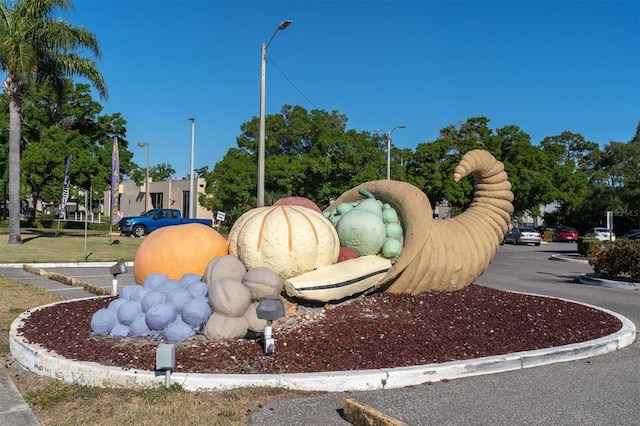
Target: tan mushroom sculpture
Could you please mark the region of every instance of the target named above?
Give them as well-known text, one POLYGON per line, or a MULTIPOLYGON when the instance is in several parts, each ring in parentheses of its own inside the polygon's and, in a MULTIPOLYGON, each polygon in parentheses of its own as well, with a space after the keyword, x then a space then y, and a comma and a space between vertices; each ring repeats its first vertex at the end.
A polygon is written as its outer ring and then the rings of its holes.
POLYGON ((509 223, 513 207, 513 195, 503 164, 487 151, 473 150, 465 153, 453 174, 456 182, 471 173, 475 179, 475 189, 473 201, 466 211, 452 219, 433 220, 430 200, 421 190, 408 183, 390 180, 382 180, 367 182, 342 194, 326 211, 330 211, 342 203, 361 200, 360 189, 364 189, 397 210, 404 229, 404 246, 400 255, 376 288, 395 293, 417 294, 430 291, 449 291, 461 289, 469 285, 483 273, 493 259, 509 223))

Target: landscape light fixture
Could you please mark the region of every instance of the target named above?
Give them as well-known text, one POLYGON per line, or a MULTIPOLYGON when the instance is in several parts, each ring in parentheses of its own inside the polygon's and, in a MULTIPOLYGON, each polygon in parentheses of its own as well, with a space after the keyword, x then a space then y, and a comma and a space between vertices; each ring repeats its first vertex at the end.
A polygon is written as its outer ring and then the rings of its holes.
POLYGON ((283 301, 279 298, 261 298, 256 310, 258 319, 266 320, 267 322, 264 331, 263 339, 264 345, 264 355, 269 356, 275 352, 275 341, 272 335, 272 322, 284 316, 284 306, 283 301))
POLYGON ((170 382, 171 372, 174 368, 175 362, 175 344, 159 344, 157 348, 156 355, 156 371, 165 371, 165 387, 170 387, 170 382))
POLYGON ((260 97, 259 130, 258 153, 258 172, 257 195, 257 207, 264 207, 264 190, 265 136, 265 102, 266 80, 266 52, 268 47, 278 32, 287 28, 292 22, 291 20, 285 20, 280 23, 267 43, 262 43, 261 48, 261 74, 260 97))
POLYGON ((118 293, 118 285, 117 276, 124 273, 127 273, 128 271, 125 261, 119 260, 117 263, 110 267, 110 272, 113 276, 112 285, 112 290, 111 295, 115 297, 118 293))

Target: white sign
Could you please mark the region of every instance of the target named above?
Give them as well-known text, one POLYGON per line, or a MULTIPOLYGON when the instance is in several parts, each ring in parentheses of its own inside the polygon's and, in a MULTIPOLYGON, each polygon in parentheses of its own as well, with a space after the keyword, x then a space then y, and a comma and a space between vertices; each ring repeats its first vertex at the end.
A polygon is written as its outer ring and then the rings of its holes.
POLYGON ((216 216, 216 220, 220 222, 224 221, 226 216, 225 212, 219 211, 218 211, 216 216))

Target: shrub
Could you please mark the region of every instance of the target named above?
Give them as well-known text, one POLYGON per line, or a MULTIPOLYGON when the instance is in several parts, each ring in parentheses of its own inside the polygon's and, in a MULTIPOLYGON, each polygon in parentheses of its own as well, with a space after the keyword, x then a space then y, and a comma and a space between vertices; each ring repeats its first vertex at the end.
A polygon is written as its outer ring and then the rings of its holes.
POLYGON ((634 240, 620 239, 620 240, 602 245, 598 247, 594 246, 588 256, 589 262, 593 267, 596 274, 607 277, 629 279, 635 282, 640 282, 640 241, 634 240))
POLYGON ((594 247, 601 247, 603 242, 595 238, 585 237, 579 237, 577 241, 577 247, 579 254, 587 257, 594 247))

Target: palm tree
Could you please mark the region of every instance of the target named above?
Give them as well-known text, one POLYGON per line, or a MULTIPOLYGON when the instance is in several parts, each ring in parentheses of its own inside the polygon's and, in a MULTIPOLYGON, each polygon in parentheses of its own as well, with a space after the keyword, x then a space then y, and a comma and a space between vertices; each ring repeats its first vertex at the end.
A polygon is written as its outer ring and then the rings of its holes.
POLYGON ((95 87, 104 100, 107 95, 107 88, 95 61, 78 55, 77 51, 87 49, 98 59, 101 53, 96 35, 81 27, 76 27, 60 19, 56 19, 54 13, 59 9, 66 13, 73 9, 72 0, 16 0, 9 5, 4 1, 0 2, 0 67, 6 74, 3 84, 4 91, 9 101, 9 232, 9 244, 18 244, 22 242, 20 232, 20 164, 22 99, 30 83, 37 82, 49 85, 61 95, 65 86, 64 82, 65 78, 78 76, 87 78, 95 87))

